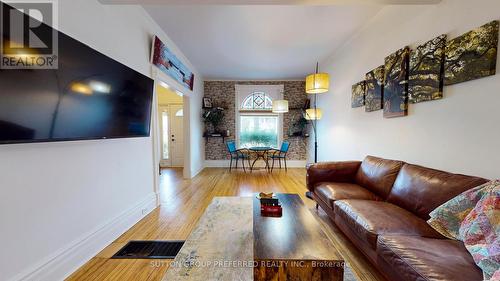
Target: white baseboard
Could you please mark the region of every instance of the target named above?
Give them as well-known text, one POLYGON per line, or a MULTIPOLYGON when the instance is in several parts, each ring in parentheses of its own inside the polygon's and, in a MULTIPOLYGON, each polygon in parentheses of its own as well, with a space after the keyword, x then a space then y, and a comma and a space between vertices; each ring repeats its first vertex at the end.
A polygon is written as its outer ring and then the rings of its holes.
MULTIPOLYGON (((208 168, 213 167, 229 167, 230 161, 231 160, 205 160, 204 165, 205 163, 204 167, 208 168)), ((287 167, 292 168, 305 168, 307 161, 305 160, 287 160, 287 167)), ((264 167, 265 163, 264 162, 259 160, 255 163, 255 167, 264 167)), ((275 167, 275 168, 279 167, 279 166, 276 160, 275 167)), ((241 163, 239 160, 239 167, 238 165, 239 169, 241 167, 241 163)), ((282 164, 282 165, 284 169, 283 162, 282 164)), ((234 168, 234 164, 233 162, 233 166, 234 168)))
POLYGON ((136 223, 157 207, 157 194, 153 192, 135 205, 111 220, 82 235, 67 247, 61 249, 51 256, 46 258, 15 276, 10 280, 29 280, 46 281, 63 280, 75 271, 121 235, 136 223))
POLYGON ((192 170, 191 173, 191 174, 189 179, 193 178, 201 172, 204 168, 204 167, 202 164, 197 170, 193 172, 192 170))

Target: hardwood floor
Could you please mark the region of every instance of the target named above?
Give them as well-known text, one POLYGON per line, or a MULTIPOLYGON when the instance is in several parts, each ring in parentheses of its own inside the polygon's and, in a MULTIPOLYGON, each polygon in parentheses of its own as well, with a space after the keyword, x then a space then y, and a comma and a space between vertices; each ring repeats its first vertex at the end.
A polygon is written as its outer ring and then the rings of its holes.
POLYGON ((315 210, 313 201, 305 198, 305 169, 275 170, 271 175, 262 169, 249 174, 239 170, 230 172, 226 169, 208 168, 191 180, 182 179, 182 169, 167 169, 163 170, 160 183, 161 206, 147 216, 122 235, 69 277, 68 280, 161 280, 168 267, 168 260, 139 260, 111 259, 109 258, 130 240, 183 240, 187 238, 206 208, 215 196, 250 196, 257 192, 270 192, 297 193, 318 220, 324 227, 325 232, 338 250, 351 267, 358 280, 365 281, 371 281, 384 280, 362 255, 330 221, 324 212, 315 210))

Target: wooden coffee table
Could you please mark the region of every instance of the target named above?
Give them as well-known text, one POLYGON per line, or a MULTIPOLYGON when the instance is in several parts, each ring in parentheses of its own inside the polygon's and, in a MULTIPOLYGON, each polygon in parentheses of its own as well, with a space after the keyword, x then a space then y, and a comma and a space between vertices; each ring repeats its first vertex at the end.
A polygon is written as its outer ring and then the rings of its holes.
POLYGON ((331 242, 324 233, 321 227, 297 194, 277 194, 283 209, 283 216, 279 218, 265 217, 260 216, 260 203, 257 197, 253 199, 253 210, 254 260, 258 263, 254 270, 254 280, 326 280, 339 281, 343 280, 343 259, 331 242))
POLYGON ((260 201, 254 197, 216 197, 208 207, 181 250, 172 263, 163 280, 173 281, 178 280, 226 280, 230 281, 241 280, 299 280, 303 281, 312 280, 320 280, 343 281, 343 260, 323 231, 318 223, 297 194, 278 194, 283 210, 283 216, 279 218, 265 217, 260 216, 260 201))

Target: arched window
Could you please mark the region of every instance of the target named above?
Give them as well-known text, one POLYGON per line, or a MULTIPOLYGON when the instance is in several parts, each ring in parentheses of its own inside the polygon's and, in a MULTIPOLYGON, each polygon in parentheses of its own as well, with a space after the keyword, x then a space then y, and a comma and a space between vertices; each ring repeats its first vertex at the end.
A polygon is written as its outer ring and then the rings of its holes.
POLYGON ((284 85, 235 85, 235 97, 236 105, 235 118, 236 128, 235 135, 238 146, 247 148, 261 146, 277 148, 281 142, 283 131, 283 114, 272 113, 273 100, 278 100, 283 99, 284 85))
POLYGON ((267 95, 263 92, 253 92, 244 99, 241 105, 241 109, 246 110, 272 110, 272 99, 267 95))

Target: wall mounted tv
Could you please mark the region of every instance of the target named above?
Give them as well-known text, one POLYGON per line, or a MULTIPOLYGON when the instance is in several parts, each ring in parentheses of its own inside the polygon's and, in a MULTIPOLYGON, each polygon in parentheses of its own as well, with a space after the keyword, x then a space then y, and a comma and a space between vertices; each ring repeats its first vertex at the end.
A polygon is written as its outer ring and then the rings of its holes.
MULTIPOLYGON (((149 136, 153 90, 153 80, 114 60, 100 53, 86 45, 60 32, 55 31, 58 37, 58 69, 0 69, 0 144, 114 138, 141 137, 149 136)), ((52 28, 41 24, 42 32, 52 32, 52 28)), ((4 43, 8 38, 4 32, 2 36, 4 43)))

